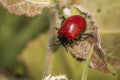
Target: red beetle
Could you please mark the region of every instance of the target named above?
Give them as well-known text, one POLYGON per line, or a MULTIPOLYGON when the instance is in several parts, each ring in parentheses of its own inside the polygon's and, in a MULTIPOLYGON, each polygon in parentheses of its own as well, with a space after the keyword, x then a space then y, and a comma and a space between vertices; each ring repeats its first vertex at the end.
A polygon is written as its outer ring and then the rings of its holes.
POLYGON ((64 21, 61 27, 58 31, 58 35, 59 33, 58 37, 61 43, 61 44, 65 44, 66 42, 66 44, 71 42, 75 39, 79 37, 79 36, 84 30, 86 26, 86 21, 82 16, 78 15, 75 15, 71 16, 64 21))

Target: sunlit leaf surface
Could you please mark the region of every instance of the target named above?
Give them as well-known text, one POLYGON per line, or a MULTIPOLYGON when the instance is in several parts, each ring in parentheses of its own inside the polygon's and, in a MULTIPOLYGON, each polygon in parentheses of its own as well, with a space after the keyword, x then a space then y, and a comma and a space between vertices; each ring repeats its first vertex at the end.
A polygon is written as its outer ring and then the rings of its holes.
POLYGON ((110 32, 112 33, 109 32, 107 33, 101 33, 102 39, 102 43, 103 41, 102 45, 105 51, 107 60, 110 65, 116 68, 119 68, 120 70, 120 32, 115 33, 117 32, 110 32))

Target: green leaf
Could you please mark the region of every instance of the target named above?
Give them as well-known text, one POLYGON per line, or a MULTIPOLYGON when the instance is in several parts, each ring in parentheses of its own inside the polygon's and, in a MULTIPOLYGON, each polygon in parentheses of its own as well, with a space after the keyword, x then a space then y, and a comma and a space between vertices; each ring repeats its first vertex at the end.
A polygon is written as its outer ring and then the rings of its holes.
POLYGON ((89 65, 91 61, 91 59, 93 52, 93 44, 90 50, 85 64, 82 75, 81 80, 87 80, 87 77, 89 65))

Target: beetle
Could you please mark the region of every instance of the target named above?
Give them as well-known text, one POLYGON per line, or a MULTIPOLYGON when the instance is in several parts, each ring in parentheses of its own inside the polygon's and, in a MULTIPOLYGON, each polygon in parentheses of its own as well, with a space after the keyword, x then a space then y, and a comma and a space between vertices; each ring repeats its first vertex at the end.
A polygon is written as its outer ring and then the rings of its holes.
POLYGON ((82 36, 84 33, 84 31, 86 27, 86 22, 85 18, 79 15, 74 15, 72 16, 71 16, 64 20, 60 28, 59 30, 58 28, 58 37, 61 44, 64 45, 69 44, 67 43, 71 44, 74 40, 78 40, 78 39, 82 38, 82 36))

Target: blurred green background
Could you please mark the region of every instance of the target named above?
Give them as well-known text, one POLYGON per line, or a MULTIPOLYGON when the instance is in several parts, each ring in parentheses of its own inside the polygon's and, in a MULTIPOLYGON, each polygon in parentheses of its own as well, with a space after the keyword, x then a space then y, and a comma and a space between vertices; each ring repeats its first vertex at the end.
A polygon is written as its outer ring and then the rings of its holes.
MULTIPOLYGON (((43 14, 34 17, 18 16, 11 14, 5 9, 1 6, 0 7, 0 72, 0 80, 8 80, 15 75, 15 76, 24 78, 28 78, 28 80, 42 80, 42 74, 45 57, 46 52, 47 48, 49 33, 48 35, 50 23, 49 18, 49 9, 45 8, 43 11, 43 14)), ((119 53, 120 47, 120 30, 119 32, 120 26, 120 0, 114 0, 116 1, 110 0, 84 0, 80 0, 80 4, 85 8, 87 9, 94 15, 97 22, 102 39, 102 45, 107 55, 107 61, 108 59, 111 64, 113 64, 117 62, 117 66, 120 66, 120 51, 119 53)), ((72 57, 72 56, 67 53, 63 47, 60 47, 54 54, 53 65, 52 72, 51 74, 55 76, 56 75, 65 74, 69 80, 80 80, 82 71, 84 66, 84 62, 79 62, 72 57)), ((114 76, 113 76, 109 74, 104 74, 98 71, 91 69, 89 69, 88 78, 88 80, 120 80, 120 70, 118 69, 114 69, 114 68, 110 66, 110 69, 118 75, 114 76)))

